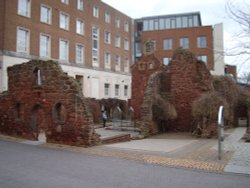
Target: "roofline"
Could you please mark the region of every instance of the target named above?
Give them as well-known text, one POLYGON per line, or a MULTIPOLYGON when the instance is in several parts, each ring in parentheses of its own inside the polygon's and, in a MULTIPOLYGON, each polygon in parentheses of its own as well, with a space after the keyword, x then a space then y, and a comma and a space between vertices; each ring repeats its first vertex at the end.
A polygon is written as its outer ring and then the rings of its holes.
POLYGON ((140 21, 148 19, 154 19, 159 18, 157 19, 162 18, 168 18, 182 16, 197 15, 198 15, 198 19, 201 24, 202 25, 200 12, 198 11, 194 12, 183 13, 171 14, 161 15, 151 16, 143 17, 135 19, 133 20, 138 21, 140 21))

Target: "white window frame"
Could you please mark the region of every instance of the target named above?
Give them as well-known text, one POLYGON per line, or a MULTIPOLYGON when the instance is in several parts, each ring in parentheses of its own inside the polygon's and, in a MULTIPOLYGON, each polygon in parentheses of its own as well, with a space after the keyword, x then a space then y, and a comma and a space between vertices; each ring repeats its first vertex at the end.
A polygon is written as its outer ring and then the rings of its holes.
POLYGON ((39 42, 40 40, 39 44, 40 42, 39 48, 40 46, 39 52, 39 56, 41 57, 50 58, 51 56, 51 36, 47 34, 43 33, 40 33, 40 37, 39 42), (47 37, 45 38, 49 40, 46 40, 45 48, 43 48, 42 44, 43 42, 41 37, 47 37), (45 49, 46 53, 44 55, 43 52, 45 49))
POLYGON ((119 35, 116 35, 115 40, 115 47, 120 47, 120 43, 121 39, 119 35))
POLYGON ((110 23, 111 21, 111 16, 109 12, 107 10, 105 13, 105 21, 106 23, 110 23))
POLYGON ((104 57, 105 69, 110 69, 111 67, 111 53, 109 52, 105 52, 104 57))
POLYGON ((77 0, 77 9, 83 11, 84 9, 84 1, 82 0, 77 0))
POLYGON ((124 39, 124 48, 125 50, 129 50, 129 40, 128 39, 124 39))
POLYGON ((205 36, 198 36, 197 39, 197 48, 207 48, 207 37, 205 36))
POLYGON ((84 25, 85 27, 84 21, 78 18, 76 20, 76 33, 82 35, 84 35, 85 31, 84 32, 85 28, 84 25))
POLYGON ((68 61, 69 59, 69 40, 61 38, 60 37, 59 44, 59 60, 64 61, 68 61), (65 45, 65 49, 62 49, 61 43, 62 44, 61 42, 65 42, 66 46, 65 45), (61 50, 65 50, 64 52, 61 50), (65 55, 65 59, 64 57, 65 55))
POLYGON ((129 32, 129 24, 127 20, 124 24, 124 30, 125 32, 129 32))
POLYGON ((69 14, 66 13, 61 11, 59 17, 59 26, 60 28, 65 30, 69 30, 69 23, 70 19, 69 14), (64 19, 66 20, 61 20, 64 19), (65 23, 62 23, 63 22, 65 23))
POLYGON ((107 44, 111 44, 111 32, 109 31, 105 31, 104 34, 104 42, 107 44))
POLYGON ((52 8, 46 5, 42 4, 40 10, 40 21, 43 23, 50 24, 51 26, 52 22, 52 8), (43 8, 47 9, 47 13, 46 11, 47 15, 45 16, 43 16, 42 12, 43 8))
POLYGON ((109 97, 110 95, 110 84, 108 83, 104 83, 104 95, 105 97, 109 97), (107 86, 109 87, 106 87, 107 86))
POLYGON ((16 45, 16 51, 20 53, 22 53, 29 54, 30 50, 30 30, 27 29, 22 27, 17 27, 17 31, 16 38, 17 36, 16 45), (25 41, 21 41, 23 40, 23 37, 20 38, 19 34, 20 35, 19 31, 24 31, 25 33, 25 41), (25 44, 20 44, 23 43, 25 44))
POLYGON ((172 50, 173 48, 173 39, 172 38, 168 38, 168 39, 163 40, 163 49, 166 50, 172 50))
POLYGON ((127 72, 128 74, 129 70, 129 58, 126 57, 124 60, 124 72, 127 72))
POLYGON ((180 38, 180 46, 184 49, 188 49, 189 47, 189 38, 187 37, 184 37, 180 38))
POLYGON ((75 48, 76 52, 75 56, 75 60, 77 64, 84 64, 85 60, 85 58, 84 60, 85 56, 84 51, 85 51, 84 46, 83 44, 77 43, 75 48), (80 55, 79 57, 79 53, 80 51, 80 55))
POLYGON ((18 15, 19 15, 27 17, 31 17, 31 0, 18 0, 18 15))
POLYGON ((128 85, 124 85, 124 96, 127 97, 128 95, 128 85))
POLYGON ((115 69, 116 71, 120 71, 121 69, 121 57, 119 55, 115 55, 115 69))
POLYGON ((92 29, 92 65, 96 67, 99 67, 99 28, 97 26, 93 26, 92 29), (96 30, 96 32, 93 31, 96 30), (96 46, 96 47, 94 46, 95 44, 96 46))
POLYGON ((168 65, 170 63, 171 59, 171 57, 164 57, 163 59, 163 63, 164 65, 168 65))
POLYGON ((115 97, 119 97, 120 93, 120 85, 119 84, 115 84, 115 97))
POLYGON ((93 16, 97 18, 99 18, 99 8, 97 6, 93 6, 93 16))
POLYGON ((208 63, 208 56, 206 55, 199 55, 198 54, 197 59, 203 62, 207 65, 208 63))
POLYGON ((115 18, 115 26, 116 28, 120 28, 120 19, 117 15, 115 18))

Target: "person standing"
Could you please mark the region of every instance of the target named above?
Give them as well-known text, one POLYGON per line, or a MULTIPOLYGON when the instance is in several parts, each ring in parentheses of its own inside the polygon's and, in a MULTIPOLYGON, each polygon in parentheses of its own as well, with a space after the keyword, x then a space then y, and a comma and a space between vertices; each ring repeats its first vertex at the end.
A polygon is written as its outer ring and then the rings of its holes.
POLYGON ((106 123, 107 119, 106 111, 103 111, 102 113, 103 127, 104 129, 106 127, 106 123))

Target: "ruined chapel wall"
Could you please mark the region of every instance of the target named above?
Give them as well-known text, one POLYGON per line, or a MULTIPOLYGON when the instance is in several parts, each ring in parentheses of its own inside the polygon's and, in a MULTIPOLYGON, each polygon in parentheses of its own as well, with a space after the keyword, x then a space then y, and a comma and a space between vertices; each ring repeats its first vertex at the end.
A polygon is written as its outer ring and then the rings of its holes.
MULTIPOLYGON (((98 139, 94 132, 93 119, 88 111, 85 101, 76 80, 64 74, 61 68, 57 63, 50 61, 32 61, 27 63, 8 68, 9 83, 8 102, 0 101, 7 111, 8 121, 4 121, 1 132, 16 135, 30 139, 37 139, 37 135, 38 129, 46 129, 47 141, 52 142, 74 145, 82 145, 86 146, 94 144, 98 139), (19 111, 17 116, 11 115, 18 113, 15 111, 19 111), (7 107, 6 103, 10 103, 9 107, 7 107), (17 121, 21 126, 16 125, 17 121)), ((3 120, 2 113, 0 114, 0 119, 3 120)))

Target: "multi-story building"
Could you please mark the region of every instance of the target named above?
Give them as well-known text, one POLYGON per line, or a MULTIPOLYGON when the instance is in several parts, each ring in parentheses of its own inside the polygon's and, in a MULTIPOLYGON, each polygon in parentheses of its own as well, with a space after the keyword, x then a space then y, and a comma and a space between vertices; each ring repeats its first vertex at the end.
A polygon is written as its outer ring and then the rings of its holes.
POLYGON ((150 39, 154 41, 155 47, 155 55, 162 63, 167 64, 171 58, 173 51, 179 47, 187 48, 198 56, 196 57, 202 60, 206 63, 212 74, 224 75, 224 60, 220 52, 223 52, 223 31, 222 24, 211 26, 202 26, 199 12, 190 13, 148 17, 133 20, 133 19, 99 0, 0 0, 0 92, 4 91, 8 89, 8 82, 7 67, 34 59, 46 60, 51 59, 59 62, 64 72, 75 78, 81 83, 83 93, 86 97, 101 98, 117 98, 126 100, 131 97, 131 83, 130 66, 136 58, 142 55, 141 49, 144 42, 150 39))
POLYGON ((131 83, 130 66, 132 62, 133 51, 132 36, 132 19, 124 14, 99 0, 2 0, 0 2, 0 92, 4 91, 8 89, 8 82, 7 67, 34 59, 46 60, 51 59, 59 62, 64 72, 70 76, 74 77, 81 83, 83 93, 86 97, 105 98, 113 98, 126 99, 130 98, 130 87, 131 83))
POLYGON ((224 59, 222 55, 223 49, 223 31, 222 24, 218 24, 213 27, 211 26, 202 26, 201 18, 199 12, 194 12, 192 13, 178 14, 158 16, 149 17, 145 17, 140 19, 136 19, 134 24, 135 28, 135 57, 137 58, 142 55, 142 46, 146 41, 150 40, 154 41, 155 55, 163 64, 167 65, 171 59, 174 51, 175 50, 180 47, 187 49, 194 53, 198 59, 204 61, 212 74, 217 75, 224 75, 224 59))

